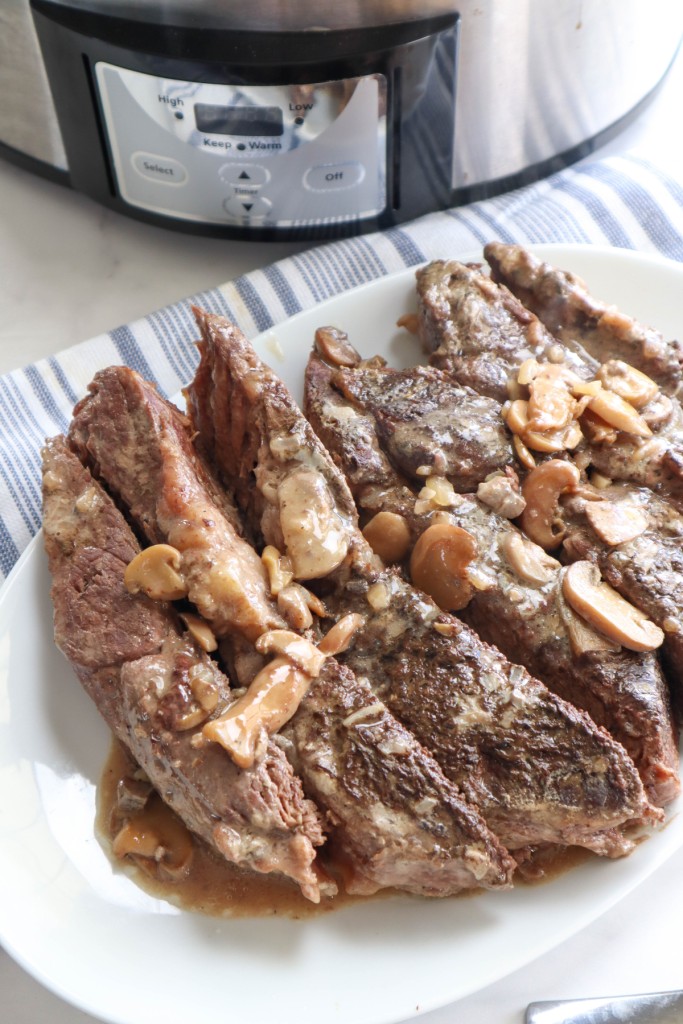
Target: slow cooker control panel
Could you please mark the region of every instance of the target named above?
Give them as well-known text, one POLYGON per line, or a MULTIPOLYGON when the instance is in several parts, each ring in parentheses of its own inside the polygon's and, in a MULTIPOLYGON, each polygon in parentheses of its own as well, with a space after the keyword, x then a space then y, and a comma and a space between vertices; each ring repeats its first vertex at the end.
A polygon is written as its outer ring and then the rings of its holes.
POLYGON ((386 80, 379 74, 305 85, 246 85, 201 83, 157 77, 99 61, 95 71, 118 190, 125 201, 135 207, 176 218, 212 224, 234 224, 243 227, 279 227, 355 221, 380 214, 386 205, 386 80))

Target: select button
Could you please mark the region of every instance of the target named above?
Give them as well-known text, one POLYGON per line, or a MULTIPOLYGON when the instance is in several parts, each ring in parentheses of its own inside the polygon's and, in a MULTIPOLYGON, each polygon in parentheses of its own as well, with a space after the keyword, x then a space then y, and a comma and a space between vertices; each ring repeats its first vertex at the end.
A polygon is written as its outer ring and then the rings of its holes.
POLYGON ((173 158, 159 156, 143 152, 138 152, 132 155, 132 163, 134 168, 141 176, 153 181, 173 185, 182 185, 188 180, 188 173, 184 166, 173 158))

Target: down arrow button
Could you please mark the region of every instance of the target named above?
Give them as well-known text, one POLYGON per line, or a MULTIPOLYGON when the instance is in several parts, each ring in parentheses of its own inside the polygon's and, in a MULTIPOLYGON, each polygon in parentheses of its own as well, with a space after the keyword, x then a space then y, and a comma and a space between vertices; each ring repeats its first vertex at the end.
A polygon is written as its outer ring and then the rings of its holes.
POLYGON ((254 196, 247 201, 239 196, 233 196, 223 201, 223 208, 228 215, 234 218, 242 218, 246 217, 252 219, 265 217, 271 212, 272 206, 272 202, 264 197, 260 196, 254 196))

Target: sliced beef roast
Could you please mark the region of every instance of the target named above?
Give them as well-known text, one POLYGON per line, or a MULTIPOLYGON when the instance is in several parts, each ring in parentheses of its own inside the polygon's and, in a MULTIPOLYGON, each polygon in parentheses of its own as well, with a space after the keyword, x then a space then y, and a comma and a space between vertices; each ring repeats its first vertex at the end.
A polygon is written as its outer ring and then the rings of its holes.
POLYGON ((509 399, 509 383, 516 379, 517 370, 525 359, 533 357, 542 362, 562 360, 579 376, 587 379, 593 376, 599 364, 568 341, 562 347, 537 318, 506 289, 497 285, 478 267, 451 261, 436 260, 418 270, 416 276, 418 300, 418 336, 432 364, 452 374, 459 383, 501 402, 509 399))
POLYGON ((428 470, 447 477, 458 491, 470 492, 490 474, 515 460, 511 439, 502 419, 500 403, 456 383, 451 376, 433 367, 419 366, 401 371, 385 367, 342 367, 335 370, 333 386, 361 410, 372 415, 382 447, 396 468, 414 481, 428 470))
MULTIPOLYGON (((622 827, 658 816, 647 800, 635 766, 622 747, 581 712, 556 697, 522 668, 514 666, 460 621, 441 612, 432 601, 380 565, 357 528, 355 507, 346 483, 280 380, 261 362, 239 331, 223 318, 196 311, 203 337, 199 374, 188 390, 190 414, 204 452, 215 464, 263 539, 291 556, 296 576, 299 563, 335 615, 356 612, 363 620, 342 660, 360 676, 366 676, 381 699, 433 754, 446 773, 480 809, 491 828, 509 848, 544 842, 579 844, 611 856, 625 853, 631 844, 622 827), (313 503, 313 520, 332 524, 337 532, 332 550, 321 556, 312 576, 310 562, 300 558, 289 498, 292 486, 301 484, 313 503)), ((310 534, 314 548, 325 534, 310 534)), ((298 526, 311 521, 302 513, 298 526)))
MULTIPOLYGON (((395 772, 395 761, 380 730, 354 729, 344 704, 352 692, 356 701, 377 704, 377 698, 334 660, 328 658, 309 698, 313 702, 320 691, 337 696, 326 717, 328 734, 294 752, 307 789, 334 826, 337 850, 343 854, 351 888, 402 886, 407 878, 401 858, 407 858, 416 869, 408 891, 443 896, 470 886, 492 887, 509 884, 510 859, 477 813, 466 804, 428 755, 403 731, 402 785, 413 787, 398 818, 399 795, 394 792, 392 805, 385 806, 385 775, 395 772), (348 798, 349 787, 363 787, 368 812, 374 815, 372 850, 365 835, 368 822, 348 798), (427 858, 430 830, 448 839, 440 856, 427 858), (417 814, 414 807, 428 790, 432 802, 430 814, 417 814), (330 748, 328 740, 347 736, 346 753, 330 748), (321 763, 334 769, 321 784, 321 763), (384 762, 384 774, 376 767, 384 762)), ((284 624, 257 554, 236 532, 241 529, 235 512, 192 447, 185 419, 132 371, 119 368, 97 376, 88 398, 76 409, 70 435, 82 454, 94 463, 110 487, 131 508, 136 520, 151 541, 164 540, 180 546, 191 584, 188 595, 228 640, 240 628, 247 640, 284 624), (156 490, 136 488, 136 459, 155 470, 156 490), (111 451, 111 420, 118 408, 117 447, 111 451)), ((386 709, 382 725, 386 732, 402 730, 386 709)), ((250 683, 254 662, 243 649, 241 662, 250 683)), ((308 697, 304 697, 301 717, 308 716, 308 697)))
POLYGON ((659 384, 666 393, 674 394, 680 391, 683 374, 683 345, 677 340, 667 340, 656 330, 642 324, 606 303, 591 296, 585 283, 574 274, 561 270, 540 259, 519 245, 492 242, 485 246, 484 255, 490 266, 493 280, 503 284, 531 311, 540 319, 553 336, 562 342, 577 341, 600 363, 613 359, 623 360, 645 373, 659 384))
MULTIPOLYGON (((602 325, 599 331, 582 330, 568 313, 575 311, 574 290, 571 304, 566 297, 572 279, 537 261, 521 249, 492 243, 485 250, 497 276, 506 282, 500 286, 475 268, 452 261, 435 261, 417 272, 419 334, 433 364, 445 368, 458 382, 501 401, 517 394, 517 375, 522 364, 532 356, 541 363, 562 364, 586 381, 605 374, 603 363, 616 359, 609 373, 628 371, 624 362, 632 359, 635 369, 652 369, 654 392, 638 409, 644 428, 642 437, 619 429, 588 430, 578 449, 585 467, 590 464, 609 478, 652 488, 683 510, 683 410, 679 402, 665 393, 677 390, 680 377, 680 345, 667 346, 661 337, 605 307, 595 320, 602 325), (539 279, 547 284, 543 294, 564 282, 565 289, 555 297, 562 308, 569 306, 564 330, 554 306, 549 305, 545 324, 536 317, 534 301, 528 309, 504 287, 515 274, 503 275, 502 266, 517 268, 522 279, 538 270, 539 279), (598 340, 604 330, 608 340, 598 340), (654 382, 663 382, 661 391, 654 382), (557 328, 557 336, 548 329, 557 328)), ((525 302, 529 296, 526 288, 518 287, 518 292, 525 302)), ((482 420, 481 430, 489 429, 488 421, 482 420)))
POLYGON ((370 894, 386 886, 424 896, 443 896, 474 887, 501 888, 509 883, 515 864, 485 824, 476 808, 467 804, 455 786, 448 782, 438 764, 380 700, 365 679, 358 678, 346 667, 335 678, 322 677, 315 681, 283 735, 293 741, 293 759, 308 793, 325 812, 332 856, 341 870, 348 893, 370 894))
POLYGON ((135 538, 116 506, 59 437, 45 444, 43 477, 45 542, 52 578, 55 639, 111 729, 129 750, 166 802, 177 812, 189 828, 230 861, 261 872, 280 872, 295 880, 308 900, 320 900, 319 881, 313 862, 323 838, 322 822, 314 804, 305 798, 300 783, 279 747, 270 742, 262 760, 249 770, 238 769, 219 746, 193 744, 202 726, 186 727, 189 714, 197 711, 192 688, 198 679, 217 701, 211 717, 218 717, 235 699, 227 681, 212 660, 184 633, 174 610, 167 604, 129 593, 122 582, 126 566, 140 549, 135 538))
POLYGON ((188 596, 220 638, 236 632, 251 643, 266 630, 286 625, 266 595, 266 572, 258 555, 242 536, 237 511, 217 485, 193 447, 187 421, 177 408, 162 398, 154 386, 126 367, 111 367, 95 375, 87 396, 76 405, 69 431, 69 442, 85 463, 105 482, 108 490, 127 510, 133 522, 150 543, 167 542, 181 553, 180 573, 188 585, 188 596))
MULTIPOLYGON (((372 513, 389 512, 401 517, 413 541, 430 526, 435 513, 468 532, 477 549, 468 570, 478 585, 471 585, 459 614, 483 639, 499 648, 508 659, 524 666, 555 693, 584 710, 626 748, 636 764, 652 802, 663 805, 674 799, 679 790, 679 758, 668 689, 656 656, 618 649, 577 620, 563 598, 561 564, 522 536, 516 526, 472 495, 451 495, 447 504, 416 511, 429 502, 421 501, 387 465, 371 415, 365 411, 363 425, 365 459, 362 493, 372 495, 372 513)), ((310 420, 356 494, 357 477, 354 453, 355 407, 349 403, 349 416, 343 414, 343 399, 333 386, 337 377, 317 352, 312 353, 306 373, 305 407, 310 420)), ((489 501, 493 485, 497 483, 501 501, 511 505, 516 495, 507 475, 489 481, 484 493, 489 501)))

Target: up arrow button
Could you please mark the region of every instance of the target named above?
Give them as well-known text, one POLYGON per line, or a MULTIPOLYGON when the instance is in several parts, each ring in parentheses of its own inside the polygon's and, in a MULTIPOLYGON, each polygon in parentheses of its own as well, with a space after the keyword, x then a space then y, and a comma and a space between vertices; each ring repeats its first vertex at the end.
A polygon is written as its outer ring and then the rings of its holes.
POLYGON ((250 185, 259 187, 265 185, 269 182, 271 176, 269 170, 261 165, 251 163, 247 164, 239 163, 224 163, 219 169, 218 174, 222 182, 226 184, 233 185, 240 183, 249 183, 250 185))

